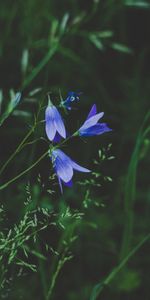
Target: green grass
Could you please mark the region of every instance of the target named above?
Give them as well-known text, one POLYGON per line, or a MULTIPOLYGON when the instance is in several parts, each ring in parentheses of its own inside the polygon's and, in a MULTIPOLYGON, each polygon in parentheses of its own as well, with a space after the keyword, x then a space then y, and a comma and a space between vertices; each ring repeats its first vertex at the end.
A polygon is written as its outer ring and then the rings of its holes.
POLYGON ((149 106, 150 92, 149 59, 150 11, 148 1, 89 1, 40 1, 31 0, 29 1, 12 3, 8 1, 1 3, 0 16, 1 27, 0 50, 1 79, 0 92, 0 132, 1 138, 0 159, 0 221, 1 225, 0 240, 0 253, 1 283, 0 298, 4 299, 74 300, 141 299, 149 299, 149 213, 150 209, 149 194, 149 175, 150 119, 149 106), (71 113, 62 112, 68 133, 79 127, 85 118, 92 104, 96 103, 99 111, 105 111, 104 119, 113 130, 111 133, 84 141, 75 139, 62 146, 64 151, 72 157, 93 170, 90 178, 75 175, 72 189, 64 188, 64 195, 60 194, 47 152, 47 144, 44 126, 44 113, 47 102, 47 93, 51 93, 52 101, 59 106, 60 92, 64 99, 69 90, 82 92, 80 101, 71 113), (18 92, 22 93, 21 101, 15 106, 14 95, 18 92))

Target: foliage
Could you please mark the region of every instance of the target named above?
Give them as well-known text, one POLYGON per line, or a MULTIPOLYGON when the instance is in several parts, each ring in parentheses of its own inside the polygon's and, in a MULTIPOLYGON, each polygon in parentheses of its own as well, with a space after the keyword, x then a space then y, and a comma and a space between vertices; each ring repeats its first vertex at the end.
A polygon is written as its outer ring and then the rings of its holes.
POLYGON ((149 101, 150 94, 149 83, 149 39, 150 31, 149 20, 150 6, 148 1, 113 0, 109 1, 54 1, 29 0, 12 3, 7 0, 1 3, 0 15, 1 29, 0 47, 1 69, 0 102, 0 134, 1 138, 0 189, 0 284, 0 299, 55 299, 76 300, 125 299, 130 298, 137 299, 149 299, 149 194, 149 169, 150 128, 149 101), (113 131, 108 135, 92 137, 88 140, 84 137, 68 140, 67 149, 64 143, 61 149, 92 171, 90 175, 76 173, 73 188, 64 187, 64 193, 61 195, 51 162, 47 154, 48 142, 45 132, 45 111, 47 104, 47 94, 51 95, 52 101, 63 113, 67 136, 76 128, 80 128, 86 118, 89 107, 95 102, 99 111, 105 111, 105 118, 113 131), (77 103, 72 103, 71 113, 63 106, 68 91, 73 91, 82 99, 77 103))

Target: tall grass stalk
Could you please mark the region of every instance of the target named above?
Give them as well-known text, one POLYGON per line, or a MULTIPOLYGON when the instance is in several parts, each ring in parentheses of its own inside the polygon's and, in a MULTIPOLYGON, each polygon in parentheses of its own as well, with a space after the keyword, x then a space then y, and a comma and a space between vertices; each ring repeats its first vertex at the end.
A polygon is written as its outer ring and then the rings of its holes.
POLYGON ((20 173, 16 176, 14 177, 10 180, 4 184, 0 186, 0 190, 2 190, 6 188, 12 183, 14 182, 21 177, 27 173, 40 162, 44 158, 48 155, 48 151, 45 151, 47 152, 43 152, 45 153, 37 159, 32 165, 20 173))
POLYGON ((60 239, 57 250, 57 254, 62 253, 60 257, 55 257, 52 264, 51 269, 49 287, 47 293, 47 295, 46 300, 50 300, 52 299, 52 295, 55 287, 57 278, 64 264, 72 258, 72 255, 68 254, 70 255, 67 254, 70 246, 72 242, 74 234, 75 229, 80 222, 79 220, 75 220, 72 224, 67 226, 66 231, 65 229, 60 239))
POLYGON ((128 169, 127 178, 126 176, 125 194, 124 201, 125 217, 123 238, 121 248, 120 256, 120 260, 121 260, 126 256, 130 249, 131 241, 133 232, 134 218, 134 204, 136 200, 136 183, 137 171, 138 163, 140 160, 141 148, 143 144, 144 140, 150 131, 150 126, 148 126, 145 130, 145 126, 150 117, 150 111, 146 116, 139 132, 134 150, 131 159, 128 169))
POLYGON ((150 233, 144 237, 128 254, 120 263, 117 267, 114 268, 106 278, 105 280, 99 283, 93 288, 90 298, 90 300, 94 300, 98 299, 98 297, 106 286, 108 286, 115 277, 122 269, 128 262, 136 253, 150 238, 150 233))

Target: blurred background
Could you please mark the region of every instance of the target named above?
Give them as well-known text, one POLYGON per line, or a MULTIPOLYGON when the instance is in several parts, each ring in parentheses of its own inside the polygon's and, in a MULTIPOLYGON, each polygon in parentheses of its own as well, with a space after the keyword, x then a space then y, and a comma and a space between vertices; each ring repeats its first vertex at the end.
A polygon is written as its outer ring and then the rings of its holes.
POLYGON ((1 268, 1 299, 54 299, 75 300, 140 299, 149 300, 149 287, 150 265, 148 236, 149 232, 150 193, 149 178, 149 149, 150 115, 148 114, 150 97, 150 5, 147 1, 111 0, 76 1, 30 0, 14 2, 7 0, 0 3, 0 125, 1 186, 32 165, 47 149, 47 142, 40 137, 46 138, 44 126, 44 113, 47 103, 47 93, 50 92, 53 103, 59 105, 61 91, 62 99, 66 98, 68 91, 81 92, 80 102, 73 105, 72 111, 67 114, 62 110, 68 132, 74 132, 85 119, 91 107, 95 103, 99 111, 105 111, 104 120, 114 131, 100 136, 82 140, 77 138, 68 142, 63 148, 66 153, 82 165, 93 170, 94 174, 75 174, 74 185, 71 189, 65 188, 62 196, 53 174, 50 159, 46 158, 23 176, 0 190, 1 211, 4 216, 0 218, 1 226, 0 260, 1 268), (22 96, 18 105, 13 103, 15 92, 21 92, 22 96), (131 250, 135 248, 135 253, 124 263, 131 250), (33 241, 33 227, 39 232, 33 241), (122 261, 124 265, 115 273, 116 268, 122 261), (46 219, 50 219, 50 225, 43 225, 46 219))

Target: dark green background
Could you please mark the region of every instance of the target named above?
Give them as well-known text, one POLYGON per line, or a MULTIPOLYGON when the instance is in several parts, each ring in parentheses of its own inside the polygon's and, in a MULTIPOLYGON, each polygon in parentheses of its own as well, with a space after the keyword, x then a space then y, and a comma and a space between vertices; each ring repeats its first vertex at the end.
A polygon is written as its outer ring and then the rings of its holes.
MULTIPOLYGON (((48 1, 32 0, 12 2, 7 0, 0 2, 0 87, 3 91, 3 111, 7 105, 9 97, 9 90, 22 91, 23 97, 17 109, 28 112, 27 118, 21 115, 9 117, 0 129, 1 141, 0 147, 1 165, 5 162, 27 132, 33 122, 34 114, 37 110, 39 101, 43 100, 45 106, 47 102, 46 93, 51 90, 53 102, 58 105, 59 99, 59 88, 64 98, 69 90, 82 92, 80 103, 74 105, 75 109, 67 116, 65 123, 68 131, 73 132, 84 120, 92 104, 96 103, 99 111, 105 111, 104 119, 114 131, 103 136, 90 138, 85 144, 82 140, 76 140, 68 143, 68 147, 63 148, 65 152, 84 166, 93 168, 93 158, 98 157, 98 150, 112 142, 111 155, 116 156, 114 160, 104 162, 101 168, 103 175, 113 177, 112 183, 102 181, 102 188, 91 187, 92 200, 102 202, 105 206, 96 207, 93 203, 84 213, 85 224, 80 225, 77 231, 78 239, 72 247, 73 259, 64 266, 59 275, 53 294, 53 299, 76 300, 92 300, 91 295, 94 286, 103 280, 130 250, 148 234, 149 228, 150 196, 149 183, 149 140, 148 135, 141 140, 137 157, 134 150, 138 142, 138 134, 149 108, 150 96, 150 6, 143 1, 74 1, 48 1), (59 34, 61 21, 66 12, 70 15, 64 32, 60 38, 54 55, 50 58, 33 79, 29 77, 45 56, 54 46, 59 34), (90 40, 91 34, 110 31, 114 34, 108 38, 101 38, 102 50, 99 44, 90 40), (29 59, 24 75, 21 66, 23 51, 28 50, 29 59), (35 96, 35 101, 27 100, 30 91, 40 86, 43 90, 35 96), (127 225, 131 222, 131 236, 124 240, 128 230, 127 225), (114 43, 121 44, 120 48, 114 49, 114 43), (58 19, 58 28, 54 29, 58 19)), ((81 211, 86 188, 80 188, 75 184, 71 190, 65 189, 64 195, 60 196, 59 188, 53 197, 47 195, 45 191, 41 193, 37 183, 37 176, 39 172, 45 185, 49 187, 48 176, 51 168, 49 160, 45 159, 39 166, 3 191, 1 191, 1 203, 5 206, 8 216, 6 227, 10 228, 14 223, 18 221, 23 213, 24 192, 26 183, 30 181, 33 190, 41 206, 44 200, 56 211, 61 211, 62 207, 67 205, 74 209, 81 211)), ((105 300, 110 299, 122 300, 137 299, 149 300, 149 269, 150 263, 148 242, 136 253, 122 270, 97 298, 105 300)), ((15 277, 7 299, 44 299, 39 272, 35 273, 28 271, 20 278, 15 277)), ((22 150, 4 172, 1 178, 2 184, 30 165, 46 148, 46 144, 39 142, 22 150)), ((45 240, 52 246, 57 247, 61 229, 46 231, 41 238, 41 249, 45 240)), ((33 139, 45 135, 43 122, 34 134, 33 139)), ((74 183, 79 180, 86 179, 86 175, 75 175, 74 183)), ((45 267, 50 270, 53 257, 49 257, 45 267)), ((148 128, 149 120, 147 120, 143 128, 148 128)), ((44 111, 41 111, 41 119, 44 119, 44 111)))

